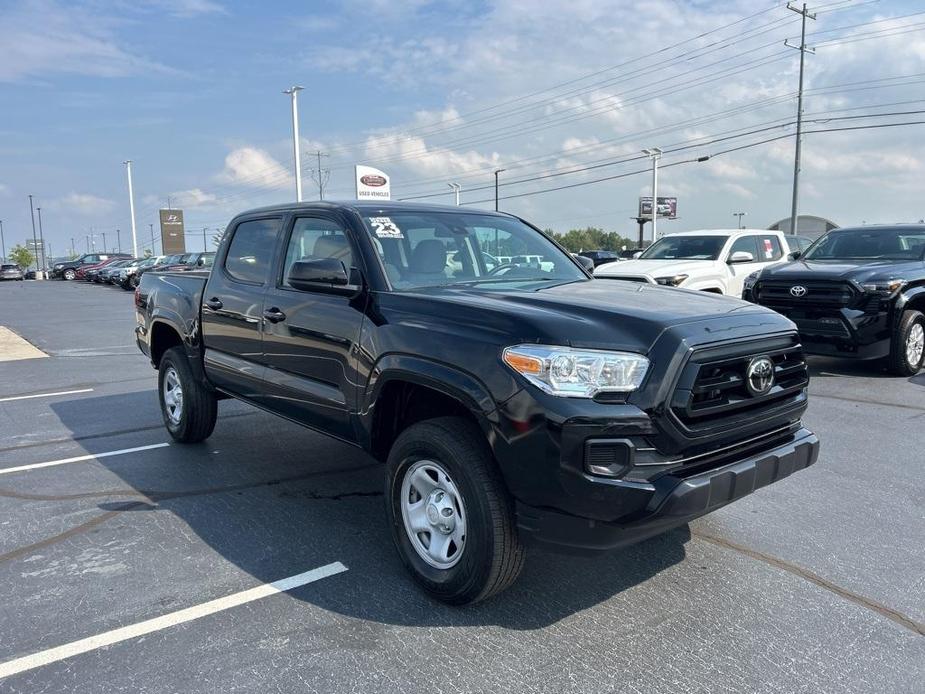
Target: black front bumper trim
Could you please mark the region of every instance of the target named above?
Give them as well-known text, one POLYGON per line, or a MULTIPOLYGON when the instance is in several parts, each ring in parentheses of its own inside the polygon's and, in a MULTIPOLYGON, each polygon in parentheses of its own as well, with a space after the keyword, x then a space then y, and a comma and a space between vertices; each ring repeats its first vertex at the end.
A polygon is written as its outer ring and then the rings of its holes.
POLYGON ((814 464, 818 457, 819 439, 807 429, 800 429, 789 442, 724 466, 687 477, 681 472, 662 476, 651 485, 651 497, 644 511, 626 522, 604 522, 563 513, 554 509, 532 507, 517 502, 517 520, 520 533, 525 540, 566 548, 589 551, 613 549, 643 540, 695 519, 814 464))

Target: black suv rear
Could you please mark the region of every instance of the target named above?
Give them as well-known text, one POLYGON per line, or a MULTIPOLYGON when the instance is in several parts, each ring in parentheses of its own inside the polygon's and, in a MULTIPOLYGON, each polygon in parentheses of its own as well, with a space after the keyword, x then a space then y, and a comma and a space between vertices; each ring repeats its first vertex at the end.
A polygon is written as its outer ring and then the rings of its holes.
POLYGON ((887 359, 891 370, 898 375, 914 375, 922 368, 925 346, 925 224, 849 228, 833 230, 819 240, 802 255, 796 253, 791 256, 796 262, 771 266, 747 278, 742 298, 774 309, 790 318, 797 325, 805 350, 809 353, 860 359, 887 359))

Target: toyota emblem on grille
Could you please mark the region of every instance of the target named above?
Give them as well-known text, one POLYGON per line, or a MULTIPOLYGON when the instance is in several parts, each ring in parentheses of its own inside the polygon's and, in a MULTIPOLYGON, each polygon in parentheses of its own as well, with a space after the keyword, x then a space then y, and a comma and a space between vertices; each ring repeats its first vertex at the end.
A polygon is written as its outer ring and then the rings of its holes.
POLYGON ((795 285, 797 286, 792 286, 789 290, 792 296, 797 297, 802 297, 806 295, 807 291, 806 287, 799 285, 795 285))
POLYGON ((745 384, 749 393, 755 396, 765 395, 770 391, 774 383, 774 366, 772 360, 766 356, 758 356, 751 360, 746 370, 745 384))

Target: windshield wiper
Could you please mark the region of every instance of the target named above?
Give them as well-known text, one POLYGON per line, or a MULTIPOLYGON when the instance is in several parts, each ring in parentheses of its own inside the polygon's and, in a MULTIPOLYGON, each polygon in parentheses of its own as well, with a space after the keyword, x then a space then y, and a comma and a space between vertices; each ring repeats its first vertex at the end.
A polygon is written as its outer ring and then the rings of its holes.
POLYGON ((457 286, 474 286, 478 284, 488 283, 517 282, 552 281, 573 281, 563 278, 537 277, 528 277, 502 278, 490 278, 478 279, 461 282, 456 282, 446 286, 452 287, 457 286))

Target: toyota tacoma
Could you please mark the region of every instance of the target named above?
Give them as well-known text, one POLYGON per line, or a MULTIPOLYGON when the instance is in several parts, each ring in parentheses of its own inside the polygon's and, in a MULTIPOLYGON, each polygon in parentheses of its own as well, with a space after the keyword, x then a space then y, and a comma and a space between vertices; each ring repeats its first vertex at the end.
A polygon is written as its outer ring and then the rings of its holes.
POLYGON ((882 360, 896 375, 913 376, 922 368, 925 355, 925 225, 869 226, 832 230, 802 254, 798 252, 790 255, 794 262, 767 267, 746 278, 743 298, 774 309, 795 321, 807 353, 865 360, 882 360))
POLYGON ((475 209, 376 202, 296 204, 264 208, 238 215, 228 226, 211 271, 145 273, 135 294, 137 342, 157 370, 164 425, 177 442, 199 442, 212 434, 220 398, 237 398, 365 450, 385 464, 387 520, 400 557, 418 583, 435 598, 463 605, 493 595, 512 583, 523 566, 525 546, 533 542, 580 551, 607 550, 645 539, 708 513, 816 462, 819 440, 800 423, 807 401, 808 373, 794 323, 774 311, 728 297, 634 283, 597 281, 549 236, 517 217, 475 209))

